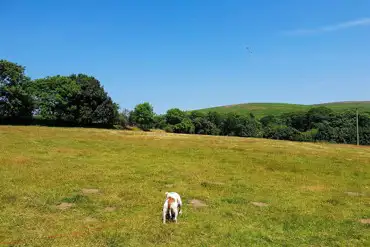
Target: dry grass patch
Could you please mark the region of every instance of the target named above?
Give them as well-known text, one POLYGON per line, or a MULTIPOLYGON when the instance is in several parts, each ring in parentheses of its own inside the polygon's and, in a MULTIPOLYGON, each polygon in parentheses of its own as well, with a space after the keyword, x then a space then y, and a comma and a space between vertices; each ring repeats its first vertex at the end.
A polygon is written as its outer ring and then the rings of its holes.
POLYGON ((98 222, 98 220, 94 218, 89 216, 90 217, 86 217, 84 220, 85 223, 93 223, 98 222))
POLYGON ((303 189, 315 192, 319 192, 324 191, 329 189, 322 185, 309 185, 311 186, 306 185, 302 187, 303 189))
POLYGON ((352 196, 360 196, 365 195, 363 193, 355 192, 345 192, 345 194, 352 196))
POLYGON ((251 202, 252 205, 259 207, 266 207, 269 205, 267 203, 259 202, 251 202))
POLYGON ((6 163, 14 165, 23 165, 30 164, 32 161, 33 160, 29 157, 21 155, 16 155, 18 156, 10 157, 8 158, 6 162, 6 163))
POLYGON ((105 209, 104 207, 104 211, 108 212, 112 212, 116 211, 116 207, 106 207, 105 209))
POLYGON ((190 201, 189 199, 189 204, 194 208, 198 208, 205 207, 208 205, 204 203, 206 202, 203 202, 203 201, 196 199, 191 199, 190 201))
POLYGON ((360 219, 359 221, 364 224, 370 224, 370 218, 366 219, 360 219))
POLYGON ((83 194, 86 194, 84 195, 89 194, 96 194, 100 192, 100 191, 99 189, 85 188, 81 190, 83 194))
POLYGON ((66 210, 76 205, 73 203, 62 202, 61 204, 60 202, 60 204, 56 206, 56 208, 62 210, 66 210))

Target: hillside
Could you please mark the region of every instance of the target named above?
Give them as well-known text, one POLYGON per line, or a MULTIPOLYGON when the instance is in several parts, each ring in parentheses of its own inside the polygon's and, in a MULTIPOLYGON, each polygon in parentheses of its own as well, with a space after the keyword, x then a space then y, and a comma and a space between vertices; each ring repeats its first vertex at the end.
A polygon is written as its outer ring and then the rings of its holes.
POLYGON ((199 111, 205 112, 212 111, 216 111, 222 113, 234 112, 241 114, 247 114, 252 113, 259 118, 268 115, 279 115, 283 113, 298 111, 304 111, 308 110, 313 107, 321 106, 325 106, 337 111, 341 111, 358 108, 360 112, 361 111, 370 111, 370 101, 360 101, 356 102, 337 102, 320 104, 310 105, 295 104, 281 103, 251 103, 222 106, 202 109, 196 110, 199 111))
POLYGON ((246 138, 167 134, 161 133, 69 128, 23 127, 0 126, 0 220, 0 245, 33 246, 364 246, 370 242, 369 224, 370 220, 370 149, 366 147, 304 143, 246 138), (162 225, 161 212, 166 191, 178 191, 183 198, 184 208, 178 224, 162 225))

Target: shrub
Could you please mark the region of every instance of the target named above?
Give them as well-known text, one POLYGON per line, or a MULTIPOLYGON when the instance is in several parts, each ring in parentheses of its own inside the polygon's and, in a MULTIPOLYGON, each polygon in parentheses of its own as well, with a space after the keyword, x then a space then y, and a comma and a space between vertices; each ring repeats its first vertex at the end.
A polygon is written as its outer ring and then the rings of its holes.
POLYGON ((173 129, 174 133, 180 133, 193 134, 195 129, 193 124, 190 119, 185 118, 182 122, 177 124, 173 126, 173 129))

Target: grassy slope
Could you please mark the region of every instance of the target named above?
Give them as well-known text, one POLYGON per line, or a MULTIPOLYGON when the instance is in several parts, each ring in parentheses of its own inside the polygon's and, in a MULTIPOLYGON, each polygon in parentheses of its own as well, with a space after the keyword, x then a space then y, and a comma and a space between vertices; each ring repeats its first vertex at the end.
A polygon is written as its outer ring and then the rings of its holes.
POLYGON ((248 114, 251 112, 257 116, 257 117, 261 117, 267 115, 279 115, 283 113, 298 111, 305 111, 315 106, 325 106, 337 111, 341 111, 351 109, 359 108, 359 111, 370 111, 370 101, 368 102, 338 102, 322 104, 312 105, 286 104, 288 103, 253 103, 241 104, 226 106, 222 106, 203 109, 198 110, 205 112, 212 110, 217 111, 222 113, 235 112, 241 114, 248 114))
POLYGON ((103 130, 0 126, 0 242, 22 239, 27 246, 243 246, 365 246, 370 243, 369 225, 361 224, 358 219, 370 218, 370 151, 368 147, 290 142, 228 137, 195 136, 103 130), (184 202, 194 198, 203 201, 209 206, 195 209, 190 205, 185 205, 184 214, 180 216, 178 225, 173 224, 161 225, 161 211, 165 191, 178 191, 183 197, 184 202), (72 208, 61 210, 55 207, 62 201, 76 203, 72 208), (98 189, 99 193, 85 195, 80 191, 84 189, 98 189), (252 201, 268 203, 269 207, 259 207, 252 205, 252 201), (365 195, 355 196, 346 195, 345 191, 360 192, 365 195), (104 211, 108 207, 116 207, 114 212, 104 211), (49 239, 45 236, 65 234, 49 239))

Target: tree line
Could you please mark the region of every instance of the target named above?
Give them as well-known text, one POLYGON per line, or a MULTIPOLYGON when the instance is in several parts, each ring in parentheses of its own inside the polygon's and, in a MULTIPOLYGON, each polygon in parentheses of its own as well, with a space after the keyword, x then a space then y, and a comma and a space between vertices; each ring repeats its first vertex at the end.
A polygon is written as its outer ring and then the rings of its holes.
MULTIPOLYGON (((155 115, 149 103, 144 103, 137 106, 128 116, 128 124, 135 125, 145 130, 152 128, 162 129, 168 132, 192 134, 234 136, 245 137, 250 137, 307 142, 324 142, 353 144, 357 144, 356 112, 352 110, 337 112, 323 106, 315 107, 305 111, 286 113, 279 116, 267 115, 258 120, 251 112, 248 116, 230 112, 225 114, 212 111, 206 113, 197 111, 186 112, 176 108, 168 110, 164 115, 155 115)), ((358 114, 359 137, 359 143, 362 145, 370 145, 370 112, 366 112, 358 114)))
MULTIPOLYGON (((251 137, 310 142, 322 141, 336 143, 355 144, 357 140, 356 123, 356 112, 350 111, 337 112, 325 107, 315 107, 307 111, 293 112, 276 116, 270 115, 257 119, 252 113, 245 115, 234 113, 221 114, 217 112, 183 111, 177 108, 170 109, 164 114, 155 114, 152 105, 147 102, 139 104, 131 111, 126 109, 120 111, 119 105, 113 101, 99 81, 94 77, 83 74, 74 74, 67 76, 57 75, 34 80, 25 75, 25 67, 5 60, 0 60, 0 124, 19 124, 26 125, 30 124, 54 126, 68 126, 118 128, 126 128, 130 126, 136 126, 141 129, 147 131, 154 128, 174 133, 251 137)), ((359 113, 358 120, 360 145, 370 145, 370 112, 359 113)))

